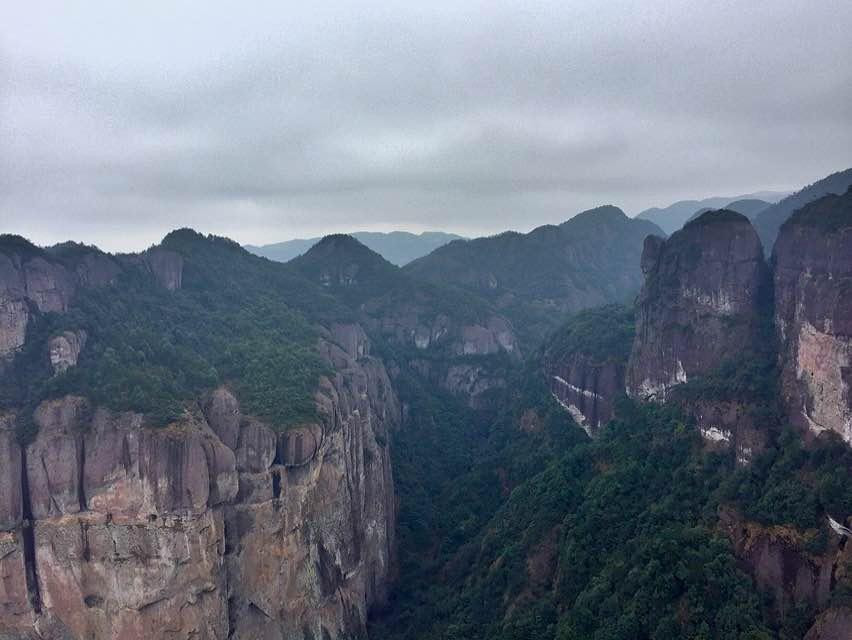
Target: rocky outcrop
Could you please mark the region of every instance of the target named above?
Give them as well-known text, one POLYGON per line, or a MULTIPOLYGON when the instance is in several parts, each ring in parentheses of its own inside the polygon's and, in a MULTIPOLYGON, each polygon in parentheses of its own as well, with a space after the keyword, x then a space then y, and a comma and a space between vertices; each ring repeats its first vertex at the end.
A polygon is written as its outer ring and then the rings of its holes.
POLYGON ((746 217, 733 212, 707 212, 665 240, 651 236, 646 240, 642 260, 645 282, 637 302, 636 336, 628 367, 626 388, 630 396, 664 402, 672 388, 694 377, 714 371, 724 362, 754 347, 759 322, 761 294, 769 282, 759 238, 746 217))
MULTIPOLYGON (((114 284, 125 268, 148 270, 160 285, 170 290, 180 289, 182 283, 183 259, 179 253, 156 246, 142 254, 116 257, 104 253, 96 248, 72 243, 66 243, 43 249, 18 236, 0 236, 0 361, 8 360, 25 344, 27 328, 33 313, 65 313, 81 288, 100 287, 114 284)), ((63 332, 50 340, 49 351, 54 373, 61 373, 74 364, 85 343, 85 331, 63 332)))
POLYGON ((801 427, 812 432, 832 431, 852 445, 852 284, 852 188, 841 196, 827 196, 797 212, 783 225, 774 248, 775 322, 782 349, 782 395, 790 418, 801 427))
POLYGON ((85 331, 79 330, 77 331, 66 331, 49 339, 48 343, 49 357, 55 375, 62 374, 71 367, 76 366, 79 356, 86 342, 87 335, 85 331))
POLYGON ((704 398, 700 397, 677 397, 686 414, 693 418, 707 448, 712 450, 727 449, 734 450, 737 465, 747 465, 766 448, 769 432, 765 419, 760 417, 751 403, 733 398, 729 399, 704 398))
POLYGON ((278 456, 264 473, 270 476, 273 499, 239 502, 226 509, 227 543, 226 559, 229 579, 232 638, 256 639, 347 637, 363 634, 368 608, 386 599, 386 583, 393 565, 393 536, 394 504, 387 431, 400 420, 400 408, 381 362, 364 355, 369 349, 368 342, 343 340, 339 326, 333 336, 349 350, 326 338, 319 347, 336 374, 322 380, 317 396, 320 420, 318 425, 306 425, 278 436, 278 456))
POLYGON ((92 407, 84 398, 69 396, 41 403, 33 416, 39 431, 23 451, 14 436, 14 416, 0 418, 0 636, 47 638, 193 638, 226 639, 342 638, 363 634, 369 607, 383 602, 393 565, 395 508, 388 441, 390 430, 400 421, 400 408, 382 363, 369 356, 369 342, 359 327, 341 325, 323 339, 318 347, 333 373, 322 379, 316 394, 317 420, 278 433, 261 420, 242 413, 235 394, 222 386, 201 400, 200 410, 163 429, 145 427, 144 416, 92 407))
POLYGON ((146 251, 142 256, 144 263, 152 273, 159 284, 168 290, 173 291, 181 288, 183 271, 183 257, 179 254, 173 251, 159 247, 155 247, 146 251))
POLYGON ((625 363, 614 360, 599 362, 582 354, 577 354, 572 357, 548 364, 546 374, 548 378, 551 393, 558 402, 589 435, 593 435, 613 417, 613 403, 615 398, 623 392, 625 377, 625 363))
POLYGON ((811 628, 805 636, 804 640, 848 640, 852 626, 852 608, 846 607, 836 607, 828 610, 820 614, 811 628))
POLYGON ((0 532, 14 530, 21 524, 23 513, 23 502, 21 477, 22 469, 22 455, 14 430, 14 420, 12 416, 0 416, 0 532))
MULTIPOLYGON (((829 532, 827 523, 823 533, 828 536, 824 549, 818 552, 808 551, 807 540, 821 534, 816 531, 802 532, 788 526, 765 526, 745 519, 733 509, 723 508, 720 512, 720 527, 731 542, 735 553, 742 565, 753 577, 759 589, 770 596, 773 607, 780 616, 788 615, 797 607, 803 607, 812 611, 822 611, 829 603, 831 595, 840 581, 849 584, 852 579, 852 547, 845 545, 843 539, 829 532)), ((830 629, 832 622, 823 626, 830 629)))

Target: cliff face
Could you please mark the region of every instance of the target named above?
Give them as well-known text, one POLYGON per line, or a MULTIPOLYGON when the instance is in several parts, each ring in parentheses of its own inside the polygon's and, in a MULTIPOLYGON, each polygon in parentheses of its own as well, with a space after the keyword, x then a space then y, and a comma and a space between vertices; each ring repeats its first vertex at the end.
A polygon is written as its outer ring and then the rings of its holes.
POLYGON ((581 355, 555 365, 549 369, 550 390, 555 399, 570 413, 575 421, 590 435, 594 435, 613 415, 613 400, 624 391, 624 363, 616 362, 596 363, 581 355))
MULTIPOLYGON (((171 290, 180 288, 183 260, 177 253, 161 248, 153 248, 139 256, 116 258, 94 248, 68 243, 44 249, 37 248, 22 238, 15 236, 0 236, 0 361, 8 360, 26 341, 27 329, 33 313, 66 312, 80 287, 102 287, 112 284, 127 265, 139 265, 148 270, 159 283, 171 290)), ((85 334, 68 334, 57 338, 50 348, 50 358, 55 369, 62 370, 74 364, 85 342, 85 334)))
POLYGON ((754 345, 759 318, 760 291, 767 285, 768 274, 757 235, 745 216, 732 212, 707 212, 666 240, 651 236, 646 239, 642 260, 645 282, 637 302, 636 336, 627 371, 627 393, 633 397, 665 401, 671 389, 695 376, 708 373, 754 345))
POLYGON ((790 615, 797 607, 821 612, 806 635, 806 640, 845 640, 848 636, 852 614, 848 608, 840 605, 831 607, 831 597, 834 592, 847 588, 852 584, 852 549, 844 538, 829 532, 826 545, 819 551, 807 551, 806 534, 791 527, 765 526, 745 519, 733 509, 722 509, 720 513, 720 528, 730 540, 741 564, 753 577, 758 588, 767 595, 774 610, 781 617, 790 615))
POLYGON ((262 422, 241 413, 237 399, 223 387, 201 401, 201 409, 165 429, 146 428, 140 414, 111 412, 72 395, 41 403, 33 417, 39 429, 35 440, 22 449, 12 433, 16 417, 8 414, 0 420, 0 622, 0 632, 23 638, 336 638, 363 632, 368 607, 385 599, 385 585, 393 566, 394 503, 387 432, 399 422, 400 409, 382 364, 369 356, 369 343, 358 326, 342 325, 325 334, 318 347, 333 373, 321 380, 315 399, 320 420, 278 434, 262 422))
POLYGON ((796 213, 782 228, 774 248, 775 322, 782 348, 782 395, 790 418, 801 427, 817 433, 828 430, 836 432, 848 443, 852 444, 852 278, 852 188, 841 196, 826 196, 796 213))

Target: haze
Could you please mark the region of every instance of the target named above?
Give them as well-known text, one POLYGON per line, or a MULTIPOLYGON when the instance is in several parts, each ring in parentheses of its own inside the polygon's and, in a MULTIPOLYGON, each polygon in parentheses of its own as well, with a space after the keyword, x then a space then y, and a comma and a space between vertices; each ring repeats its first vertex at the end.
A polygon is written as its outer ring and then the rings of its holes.
POLYGON ((852 3, 839 1, 643 2, 320 3, 150 2, 133 6, 112 2, 3 2, 0 29, 0 231, 19 233, 42 245, 72 238, 116 251, 143 249, 175 227, 186 226, 256 244, 339 231, 439 229, 473 236, 561 221, 583 209, 603 203, 617 204, 630 213, 679 199, 798 187, 852 162, 852 3))

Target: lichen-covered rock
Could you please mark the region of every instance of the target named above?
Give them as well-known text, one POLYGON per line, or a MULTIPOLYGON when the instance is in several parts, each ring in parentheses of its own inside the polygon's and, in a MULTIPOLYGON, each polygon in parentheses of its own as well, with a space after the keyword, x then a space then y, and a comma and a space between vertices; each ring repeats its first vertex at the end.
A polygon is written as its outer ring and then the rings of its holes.
POLYGON ((783 225, 774 247, 775 320, 782 351, 782 396, 791 420, 801 427, 816 433, 828 430, 838 433, 847 443, 852 444, 852 288, 852 190, 841 196, 826 196, 796 213, 783 225))
POLYGON ((759 238, 746 217, 733 212, 723 211, 704 214, 664 241, 651 237, 646 240, 642 263, 645 281, 637 302, 636 336, 627 371, 626 389, 630 396, 665 401, 671 388, 696 376, 712 372, 724 362, 754 347, 761 312, 760 305, 769 279, 759 238))
POLYGON ((87 334, 82 331, 66 331, 58 335, 51 338, 48 342, 49 358, 55 375, 61 374, 71 367, 76 366, 80 353, 85 345, 87 334))

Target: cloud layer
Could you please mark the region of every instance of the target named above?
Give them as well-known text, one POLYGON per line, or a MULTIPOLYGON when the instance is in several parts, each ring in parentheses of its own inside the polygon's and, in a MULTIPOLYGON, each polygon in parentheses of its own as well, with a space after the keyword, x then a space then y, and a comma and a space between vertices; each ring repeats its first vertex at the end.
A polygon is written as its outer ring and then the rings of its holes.
POLYGON ((852 9, 848 2, 787 0, 711 3, 646 0, 572 3, 336 3, 332 4, 151 2, 131 11, 122 3, 15 3, 0 26, 0 226, 44 244, 74 237, 113 250, 139 249, 157 240, 172 227, 189 226, 254 243, 353 229, 440 229, 477 234, 560 221, 589 206, 614 202, 629 212, 681 198, 795 187, 852 164, 852 9))

